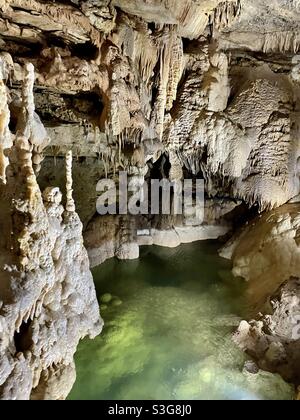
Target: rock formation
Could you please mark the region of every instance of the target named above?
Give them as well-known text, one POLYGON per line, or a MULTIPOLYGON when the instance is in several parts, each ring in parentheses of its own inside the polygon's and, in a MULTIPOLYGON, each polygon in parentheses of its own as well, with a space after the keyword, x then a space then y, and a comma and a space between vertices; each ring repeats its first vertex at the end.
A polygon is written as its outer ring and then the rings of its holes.
MULTIPOLYGON (((42 195, 34 170, 34 149, 42 150, 43 130, 38 131, 35 126, 34 101, 33 95, 34 69, 29 63, 25 67, 20 113, 15 134, 11 133, 9 126, 10 116, 7 98, 9 93, 4 87, 2 99, 3 167, 8 169, 1 183, 1 224, 2 230, 1 247, 0 354, 0 398, 9 400, 24 399, 64 399, 68 394, 76 378, 73 357, 80 339, 87 335, 94 338, 101 330, 101 321, 87 254, 83 246, 82 233, 82 225, 74 207, 72 199, 70 154, 66 157, 68 197, 66 211, 61 203, 63 197, 58 188, 47 188, 42 195)), ((1 63, 3 85, 5 66, 3 59, 1 63)))
POLYGON ((272 315, 264 315, 259 320, 248 323, 243 321, 240 325, 234 339, 239 346, 255 359, 261 368, 273 372, 278 372, 287 381, 291 383, 299 384, 300 380, 300 338, 299 327, 300 283, 299 278, 290 278, 280 289, 277 295, 273 297, 272 303, 273 311, 272 315))
MULTIPOLYGON (((234 273, 249 281, 249 292, 259 311, 271 294, 280 295, 297 286, 300 269, 298 254, 300 150, 300 2, 293 0, 186 0, 0 0, 0 171, 1 215, 0 356, 0 395, 4 398, 65 398, 74 380, 73 355, 80 337, 100 333, 101 325, 87 254, 82 241, 82 225, 90 262, 96 265, 113 256, 123 259, 139 257, 139 245, 177 246, 181 243, 230 235, 248 220, 250 224, 232 238, 223 253, 233 259, 234 273), (190 214, 164 217, 98 216, 96 209, 98 181, 103 178, 118 180, 118 171, 127 171, 133 190, 139 192, 144 182, 150 183, 153 178, 181 181, 184 177, 205 179, 205 217, 203 223, 193 227, 189 222, 190 214), (263 293, 255 295, 258 283, 263 293), (290 207, 279 207, 291 201, 290 207), (23 385, 15 388, 16 380, 23 385)), ((283 346, 287 355, 292 352, 277 330, 263 331, 259 323, 257 338, 268 342, 269 347, 283 346)), ((288 304, 283 297, 270 318, 277 319, 288 304)), ((289 375, 285 377, 298 381, 297 376, 289 375)), ((264 354, 263 367, 268 368, 264 354)))
POLYGON ((242 321, 234 338, 238 345, 252 357, 254 357, 261 368, 273 372, 278 372, 288 381, 299 385, 300 363, 300 333, 299 329, 300 313, 300 287, 299 272, 300 260, 299 235, 300 231, 299 204, 288 204, 262 216, 259 220, 255 220, 245 228, 223 248, 222 255, 233 260, 233 273, 248 281, 248 301, 254 309, 254 314, 259 313, 257 320, 249 322, 242 321))

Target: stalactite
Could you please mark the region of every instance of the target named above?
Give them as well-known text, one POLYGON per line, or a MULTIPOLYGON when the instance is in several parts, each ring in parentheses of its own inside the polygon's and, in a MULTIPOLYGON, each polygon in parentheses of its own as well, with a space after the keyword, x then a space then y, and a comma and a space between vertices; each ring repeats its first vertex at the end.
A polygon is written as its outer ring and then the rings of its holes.
POLYGON ((72 166, 72 162, 73 158, 72 151, 68 151, 66 155, 66 192, 67 196, 66 209, 67 212, 74 213, 76 209, 75 207, 75 203, 73 197, 73 187, 72 166))
POLYGON ((266 33, 264 36, 262 51, 266 53, 275 52, 287 53, 286 52, 298 53, 300 46, 300 32, 288 31, 284 31, 282 32, 278 32, 266 33))
POLYGON ((159 57, 159 54, 157 46, 153 40, 149 33, 141 32, 135 32, 135 56, 134 58, 137 63, 139 69, 139 73, 141 76, 143 81, 148 88, 153 75, 153 71, 159 57))
POLYGON ((226 1, 219 4, 215 9, 211 17, 211 22, 213 25, 214 29, 221 30, 229 26, 240 16, 241 10, 241 0, 233 0, 231 1, 226 1))
MULTIPOLYGON (((170 69, 174 44, 177 40, 178 43, 177 34, 177 28, 173 26, 166 25, 163 29, 161 38, 160 61, 160 76, 159 80, 158 93, 152 114, 151 119, 151 124, 152 128, 157 134, 161 140, 163 136, 165 112, 167 103, 168 88, 170 73, 170 69)), ((171 102, 171 98, 175 92, 171 92, 173 90, 173 86, 171 82, 170 86, 170 94, 169 107, 171 102)))
POLYGON ((184 67, 183 58, 184 58, 183 49, 183 43, 181 37, 177 37, 174 41, 172 51, 172 55, 171 59, 172 63, 170 67, 168 82, 167 92, 166 107, 166 111, 170 111, 173 105, 174 100, 176 99, 178 86, 180 79, 181 79, 184 67))

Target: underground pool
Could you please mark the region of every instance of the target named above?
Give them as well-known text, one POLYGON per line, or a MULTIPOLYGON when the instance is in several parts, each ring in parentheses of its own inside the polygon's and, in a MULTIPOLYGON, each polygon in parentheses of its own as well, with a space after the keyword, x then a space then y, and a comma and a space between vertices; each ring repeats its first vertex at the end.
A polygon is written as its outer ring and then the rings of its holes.
POLYGON ((93 341, 87 339, 81 342, 76 355, 77 380, 69 398, 83 400, 174 400, 201 399, 249 400, 292 399, 295 391, 277 375, 260 371, 254 373, 244 367, 250 358, 237 348, 232 340, 232 333, 250 310, 246 292, 246 282, 232 278, 230 263, 218 256, 218 243, 209 241, 180 246, 174 250, 156 247, 143 248, 139 261, 123 262, 113 259, 96 268, 93 273, 105 326, 101 335, 93 341))

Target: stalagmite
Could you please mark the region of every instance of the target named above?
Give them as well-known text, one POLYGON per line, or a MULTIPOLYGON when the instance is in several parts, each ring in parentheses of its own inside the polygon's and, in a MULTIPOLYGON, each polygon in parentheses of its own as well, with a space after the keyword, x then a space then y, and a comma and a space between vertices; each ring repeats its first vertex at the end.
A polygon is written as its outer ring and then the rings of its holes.
POLYGON ((33 168, 32 150, 35 139, 33 135, 35 118, 33 89, 34 83, 34 68, 30 63, 24 66, 23 76, 21 109, 16 124, 15 142, 10 149, 7 182, 1 189, 1 223, 6 220, 1 232, 10 239, 10 247, 1 246, 1 256, 0 273, 6 285, 5 295, 0 296, 1 315, 0 374, 0 399, 31 399, 37 393, 41 397, 46 389, 48 398, 62 399, 66 398, 75 380, 73 358, 79 340, 86 335, 95 336, 100 332, 102 326, 86 252, 82 242, 82 226, 74 208, 72 197, 72 162, 68 161, 67 179, 68 183, 68 211, 73 211, 71 219, 62 217, 61 195, 57 189, 42 196, 33 168), (64 368, 71 366, 68 376, 51 391, 49 386, 43 383, 42 372, 46 372, 53 366, 64 368), (18 334, 22 334, 22 327, 30 321, 30 338, 32 346, 20 353, 14 338, 18 334), (62 285, 69 283, 70 295, 62 297, 62 285), (3 369, 3 360, 11 368, 3 369), (51 341, 51 333, 56 336, 55 342, 51 341), (79 323, 71 324, 77 316, 79 323), (63 328, 63 336, 56 333, 63 328), (74 245, 66 245, 68 239, 74 245), (51 322, 55 313, 55 325, 51 322), (67 329, 68 320, 73 320, 67 329))
POLYGON ((76 208, 75 207, 75 203, 73 197, 73 187, 72 166, 72 162, 73 160, 72 151, 69 151, 66 155, 66 191, 67 197, 66 210, 71 213, 75 212, 76 208))
POLYGON ((10 113, 8 105, 8 101, 7 90, 5 83, 7 77, 6 70, 6 63, 3 58, 0 58, 0 178, 3 183, 6 183, 6 169, 9 163, 8 159, 5 155, 5 150, 9 149, 12 145, 11 133, 9 129, 10 113))
POLYGON ((15 143, 16 149, 16 153, 18 157, 20 167, 22 174, 26 180, 27 186, 27 195, 32 206, 35 206, 35 197, 39 190, 39 188, 33 168, 32 159, 32 153, 33 147, 30 141, 32 136, 32 131, 34 115, 34 99, 33 95, 34 77, 34 68, 32 64, 27 64, 25 67, 25 71, 24 75, 25 77, 22 92, 22 111, 18 125, 15 143))

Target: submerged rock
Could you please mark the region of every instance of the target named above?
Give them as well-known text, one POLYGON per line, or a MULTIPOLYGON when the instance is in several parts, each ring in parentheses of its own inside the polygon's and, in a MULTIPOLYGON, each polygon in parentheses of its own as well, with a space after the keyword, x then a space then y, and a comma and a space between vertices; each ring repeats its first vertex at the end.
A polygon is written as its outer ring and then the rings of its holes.
POLYGON ((259 368, 255 362, 251 361, 246 361, 244 365, 243 372, 245 372, 250 373, 255 375, 256 374, 259 372, 259 368))
POLYGON ((100 298, 100 302, 104 304, 106 304, 110 303, 112 299, 112 295, 110 293, 107 293, 103 294, 100 298))
POLYGON ((111 305, 116 307, 117 306, 123 305, 121 304, 123 303, 121 299, 117 298, 114 298, 111 303, 111 305))

